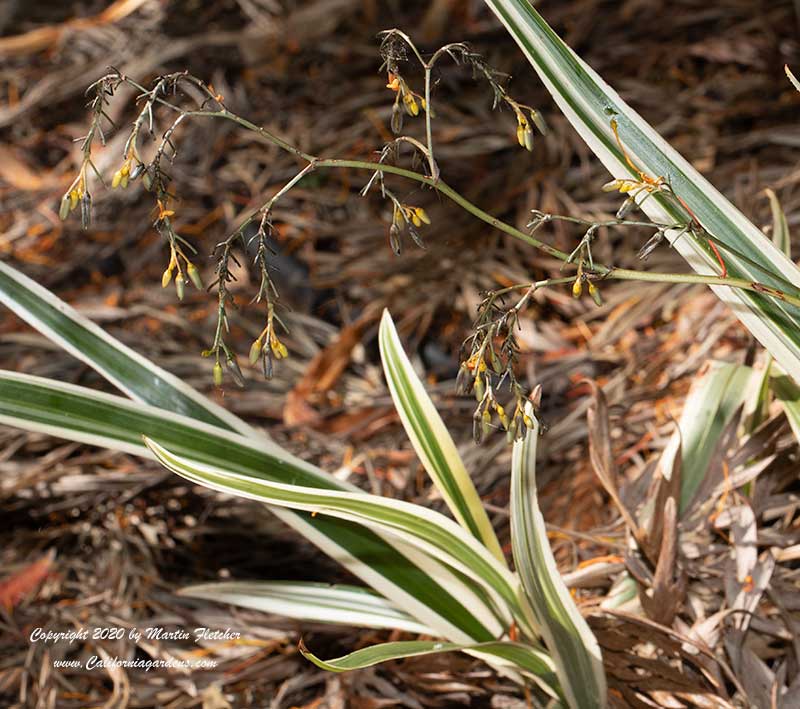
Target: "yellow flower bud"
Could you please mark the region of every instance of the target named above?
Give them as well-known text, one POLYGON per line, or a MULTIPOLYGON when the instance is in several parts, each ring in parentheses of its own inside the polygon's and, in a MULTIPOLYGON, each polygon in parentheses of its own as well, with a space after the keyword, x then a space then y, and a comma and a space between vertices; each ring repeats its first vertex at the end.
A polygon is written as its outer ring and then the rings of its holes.
POLYGON ((69 214, 71 208, 70 205, 71 203, 69 194, 65 194, 62 198, 60 205, 59 212, 59 217, 62 221, 66 219, 69 214))
POLYGON ((162 278, 162 288, 166 288, 172 280, 172 268, 168 267, 163 273, 162 278))
POLYGON ((416 227, 418 228, 422 226, 422 222, 418 215, 417 216, 416 212, 412 212, 411 215, 412 224, 416 227))
POLYGON ((187 274, 189 278, 195 287, 199 290, 203 290, 203 284, 197 268, 190 261, 187 265, 187 274))
POLYGON ((119 186, 122 177, 122 173, 118 169, 118 171, 114 173, 112 180, 112 188, 115 189, 119 186))
POLYGON ((416 215, 421 221, 427 225, 431 225, 431 220, 424 209, 418 206, 415 210, 416 215))
POLYGON ((599 290, 594 283, 590 281, 588 285, 588 291, 597 306, 599 307, 603 305, 603 301, 599 290))
POLYGON ((572 287, 572 293, 573 297, 577 299, 581 297, 583 289, 583 285, 582 278, 579 276, 575 281, 572 287))
POLYGON ((261 339, 257 338, 252 344, 250 349, 249 356, 249 360, 251 364, 255 365, 260 357, 263 350, 263 343, 261 339))
POLYGON ((403 97, 403 101, 407 111, 411 116, 417 116, 419 113, 419 107, 414 97, 411 93, 406 93, 403 97))
POLYGON ((525 147, 525 135, 524 137, 525 126, 520 122, 517 127, 517 138, 518 142, 521 147, 525 147))
POLYGON ((526 125, 523 132, 523 137, 524 141, 523 146, 531 153, 533 149, 534 139, 534 134, 533 130, 530 125, 526 125))
POLYGON ((223 381, 223 370, 221 365, 218 360, 214 365, 212 371, 213 381, 216 386, 221 386, 223 381))
POLYGON ((70 211, 74 210, 77 206, 79 202, 80 195, 77 189, 72 189, 69 194, 70 204, 70 211))

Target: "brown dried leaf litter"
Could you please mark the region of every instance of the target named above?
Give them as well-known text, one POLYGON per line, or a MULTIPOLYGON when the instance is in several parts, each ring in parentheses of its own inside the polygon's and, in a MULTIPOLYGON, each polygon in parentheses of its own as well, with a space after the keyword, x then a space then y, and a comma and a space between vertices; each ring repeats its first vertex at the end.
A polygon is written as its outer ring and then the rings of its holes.
MULTIPOLYGON (((184 67, 212 82, 233 108, 316 153, 364 158, 387 138, 390 109, 373 37, 381 28, 399 26, 434 43, 467 39, 509 74, 522 101, 545 108, 551 132, 530 157, 514 149, 514 117, 489 115, 490 98, 458 72, 442 75, 439 86, 437 156, 447 181, 489 211, 524 226, 531 208, 603 219, 618 207, 598 190, 606 177, 552 106, 505 35, 478 3, 376 3, 365 0, 322 0, 297 4, 224 0, 204 3, 131 1, 18 5, 2 29, 0 247, 8 258, 121 338, 197 387, 210 390, 210 365, 199 357, 213 323, 213 303, 194 292, 180 306, 158 287, 162 248, 150 230, 152 206, 142 194, 97 192, 95 228, 84 234, 53 212, 79 158, 72 140, 85 129, 82 89, 109 64, 141 79, 184 67)), ((692 377, 710 357, 747 361, 754 345, 725 309, 702 289, 662 285, 604 287, 602 309, 556 290, 539 292, 522 322, 522 376, 545 389, 541 475, 554 548, 603 646, 613 701, 618 706, 796 706, 798 693, 797 450, 782 421, 773 420, 746 441, 730 433, 707 484, 707 509, 676 527, 668 490, 653 465, 673 430, 692 377), (623 568, 634 575, 647 618, 598 608, 623 568), (757 475, 756 495, 748 502, 725 477, 723 463, 769 454, 775 459, 757 475), (598 383, 607 401, 608 423, 590 426, 605 474, 596 478, 588 446, 586 378, 598 383), (649 493, 665 503, 642 510, 649 493), (632 554, 627 533, 644 553, 632 554)), ((178 598, 174 590, 187 583, 226 577, 343 579, 341 572, 253 505, 187 487, 153 466, 119 455, 7 429, 0 432, 1 568, 6 600, 0 621, 0 692, 5 703, 22 706, 227 707, 524 706, 524 695, 466 657, 411 661, 344 676, 321 674, 296 655, 298 624, 256 613, 178 598), (33 646, 26 639, 33 626, 64 629, 112 624, 127 626, 178 625, 240 628, 249 642, 239 645, 154 642, 139 650, 154 658, 201 651, 220 662, 214 671, 97 674, 53 668, 53 659, 68 649, 33 646)), ((325 173, 278 204, 279 287, 292 308, 287 343, 292 353, 269 384, 247 369, 248 388, 224 393, 224 403, 308 458, 384 494, 437 505, 402 434, 379 370, 371 312, 390 306, 423 367, 505 540, 508 451, 501 435, 474 449, 468 442, 472 402, 453 396, 457 352, 484 289, 555 274, 558 266, 476 223, 427 191, 398 187, 431 215, 426 251, 388 252, 382 203, 358 198, 359 175, 325 173)), ((543 1, 539 7, 573 45, 686 155, 761 225, 770 222, 763 187, 775 188, 794 227, 799 206, 797 97, 781 76, 781 66, 798 63, 797 20, 791 2, 772 3, 757 14, 747 0, 716 4, 687 0, 662 8, 637 0, 611 4, 543 1)), ((295 170, 292 160, 227 126, 197 123, 184 129, 174 171, 181 223, 203 254, 295 170)), ((0 323, 2 367, 103 387, 94 375, 7 314, 0 323)), ((302 628, 308 643, 332 653, 389 636, 366 631, 302 628)), ((246 307, 254 286, 242 270, 233 332, 242 352, 260 329, 258 315, 246 307)), ((597 258, 623 266, 641 244, 603 233, 595 244, 597 258)), ((114 171, 124 138, 112 132, 98 167, 114 171)), ((572 248, 580 236, 558 223, 547 236, 562 248, 572 248)), ((131 653, 131 644, 87 642, 84 653, 131 653)), ((659 249, 648 263, 664 270, 681 268, 675 254, 659 249)), ((131 119, 131 104, 119 102, 112 117, 120 125, 131 119)))

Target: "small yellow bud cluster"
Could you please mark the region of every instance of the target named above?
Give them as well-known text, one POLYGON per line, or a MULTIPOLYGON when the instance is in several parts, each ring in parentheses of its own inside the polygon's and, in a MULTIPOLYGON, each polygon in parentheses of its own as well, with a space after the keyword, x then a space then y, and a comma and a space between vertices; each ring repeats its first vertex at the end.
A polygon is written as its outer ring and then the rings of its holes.
POLYGON ((183 300, 185 289, 186 278, 199 290, 203 290, 203 285, 201 277, 197 268, 185 255, 178 245, 172 245, 170 259, 167 267, 162 275, 162 288, 165 288, 172 282, 174 273, 176 293, 179 300, 183 300), (184 260, 185 270, 181 268, 180 259, 184 260))
MULTIPOLYGON (((491 389, 486 389, 473 416, 473 437, 477 445, 481 443, 491 431, 494 411, 502 429, 506 431, 508 441, 511 442, 524 435, 525 431, 533 428, 535 423, 532 417, 532 406, 521 394, 517 394, 513 414, 509 416, 505 408, 496 398, 491 389)), ((538 386, 533 395, 540 396, 538 386)))
POLYGON ((124 157, 124 161, 120 169, 115 172, 112 179, 112 189, 119 187, 126 188, 130 180, 134 180, 139 176, 144 174, 143 181, 147 189, 149 189, 149 175, 147 175, 144 165, 139 156, 133 143, 124 157))
POLYGON ((517 115, 518 122, 517 131, 517 137, 519 145, 529 151, 533 150, 534 135, 532 127, 525 116, 520 111, 517 115))
POLYGON ((87 189, 86 172, 86 163, 80 171, 78 176, 67 191, 62 197, 59 209, 59 217, 62 221, 66 219, 70 213, 80 205, 81 209, 81 215, 82 227, 87 230, 91 222, 91 208, 92 202, 91 195, 87 189))
POLYGON ((287 347, 278 337, 275 331, 275 317, 273 305, 270 303, 268 307, 267 323, 264 329, 250 346, 249 358, 250 364, 255 365, 263 356, 264 373, 266 379, 272 378, 273 358, 279 360, 287 358, 289 354, 287 347), (267 342, 269 347, 264 347, 267 342))
POLYGON ((529 151, 533 151, 534 141, 534 125, 544 136, 547 132, 547 127, 541 115, 534 109, 521 105, 509 100, 509 103, 514 111, 517 119, 517 138, 519 145, 529 151), (529 116, 524 115, 526 110, 529 116))
POLYGON ((598 307, 603 306, 603 301, 599 289, 594 282, 583 273, 583 264, 579 262, 577 275, 572 287, 572 294, 575 299, 580 298, 583 292, 583 287, 586 281, 588 293, 598 307))
POLYGON ((396 97, 393 109, 392 120, 392 130, 397 134, 402 128, 402 109, 408 116, 415 117, 419 115, 420 109, 427 110, 427 106, 424 97, 412 91, 403 78, 390 72, 388 76, 388 84, 385 86, 396 93, 396 97))
POLYGON ((573 298, 578 299, 581 297, 583 290, 583 285, 585 278, 583 271, 583 263, 582 261, 578 263, 577 275, 572 287, 572 294, 573 298))
POLYGON ((224 380, 224 372, 223 367, 220 361, 220 351, 225 357, 225 366, 237 385, 240 387, 244 387, 245 382, 243 374, 239 366, 236 355, 231 352, 222 340, 211 349, 202 352, 203 357, 215 356, 215 362, 212 368, 212 378, 215 386, 221 387, 224 380))
POLYGON ((390 245, 395 254, 399 254, 401 250, 400 239, 400 234, 403 229, 407 227, 409 233, 416 244, 421 248, 426 248, 416 229, 426 225, 430 225, 431 221, 426 211, 421 207, 406 205, 395 202, 393 210, 392 222, 389 229, 389 235, 390 245))

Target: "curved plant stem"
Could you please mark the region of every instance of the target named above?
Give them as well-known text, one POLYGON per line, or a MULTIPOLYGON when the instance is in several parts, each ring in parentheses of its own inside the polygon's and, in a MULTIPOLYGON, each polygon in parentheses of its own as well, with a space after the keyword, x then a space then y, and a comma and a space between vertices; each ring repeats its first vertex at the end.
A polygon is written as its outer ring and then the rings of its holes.
MULTIPOLYGON (((176 123, 187 117, 201 117, 220 118, 231 121, 262 136, 267 141, 307 163, 306 167, 283 189, 268 202, 270 206, 303 176, 317 169, 326 168, 337 168, 363 170, 395 175, 427 185, 488 225, 549 255, 566 263, 571 262, 571 255, 497 218, 474 204, 439 178, 437 170, 431 177, 404 168, 372 161, 330 158, 321 158, 305 152, 262 127, 230 111, 221 104, 218 110, 183 110, 157 96, 154 101, 181 113, 176 123)), ((800 293, 792 294, 746 279, 698 274, 660 273, 625 269, 594 263, 591 268, 584 267, 583 275, 590 280, 615 280, 699 284, 711 286, 726 286, 766 295, 800 307, 800 293)), ((426 71, 426 103, 429 98, 429 67, 419 55, 418 57, 426 71)), ((569 282, 575 278, 549 279, 537 287, 569 282)), ((586 220, 549 214, 550 219, 560 219, 584 224, 586 220)), ((145 89, 127 77, 121 78, 146 93, 145 89)), ((428 146, 428 157, 432 159, 431 136, 427 134, 428 146)), ((205 86, 201 86, 213 100, 219 101, 205 86)), ((610 226, 618 224, 619 219, 600 224, 610 226)), ((643 227, 651 224, 640 222, 643 227)), ((427 122, 425 131, 430 132, 427 122)))

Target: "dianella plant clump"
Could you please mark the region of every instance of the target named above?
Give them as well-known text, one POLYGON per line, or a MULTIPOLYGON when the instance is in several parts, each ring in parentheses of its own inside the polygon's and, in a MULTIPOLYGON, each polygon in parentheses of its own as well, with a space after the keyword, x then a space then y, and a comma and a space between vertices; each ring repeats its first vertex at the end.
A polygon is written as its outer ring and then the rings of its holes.
MULTIPOLYGON (((174 227, 180 187, 169 172, 179 158, 180 126, 188 120, 228 120, 298 158, 297 173, 240 222, 214 249, 215 279, 208 287, 216 296, 217 324, 204 356, 212 358, 215 385, 244 382, 229 334, 237 253, 252 253, 257 287, 252 299, 261 309, 262 325, 246 356, 269 378, 280 361, 291 355, 283 340, 282 300, 273 280, 274 205, 309 175, 320 170, 350 170, 364 174, 363 195, 378 195, 387 205, 387 258, 407 247, 424 249, 429 215, 405 193, 412 187, 429 189, 493 228, 561 262, 558 277, 530 280, 485 293, 462 349, 457 387, 475 398, 473 437, 478 443, 499 427, 513 444, 510 503, 513 571, 453 441, 404 352, 390 315, 384 312, 379 331, 381 361, 392 399, 415 451, 448 508, 450 517, 417 505, 367 494, 285 451, 242 421, 118 342, 47 291, 7 265, 0 265, 0 297, 11 309, 106 377, 125 397, 10 372, 0 373, 0 421, 149 458, 196 484, 269 504, 278 516, 348 568, 365 585, 357 587, 275 582, 234 582, 191 587, 184 593, 307 619, 402 630, 422 638, 375 645, 326 662, 303 646, 304 656, 324 669, 343 672, 402 657, 458 650, 480 658, 525 686, 535 705, 605 706, 606 682, 599 647, 557 570, 537 501, 535 474, 540 388, 521 382, 517 371, 519 318, 540 288, 559 288, 602 305, 604 283, 615 280, 707 284, 726 302, 771 355, 775 371, 800 380, 800 272, 779 247, 772 244, 668 145, 559 39, 526 0, 486 0, 528 57, 563 112, 611 173, 612 179, 597 189, 620 193, 620 207, 612 220, 596 221, 532 209, 527 230, 505 223, 448 186, 437 160, 434 125, 436 120, 435 76, 450 63, 470 68, 496 109, 513 114, 519 148, 531 151, 547 128, 541 112, 512 98, 508 80, 465 44, 453 43, 424 54, 408 35, 394 28, 380 35, 380 55, 391 107, 392 139, 362 160, 312 155, 228 109, 224 97, 206 81, 182 71, 162 76, 147 86, 114 69, 89 86, 90 127, 82 143, 82 165, 60 204, 61 219, 79 212, 84 229, 91 227, 92 191, 107 182, 117 190, 141 185, 154 202, 154 228, 163 238, 166 264, 161 283, 183 298, 186 286, 202 289, 196 250, 174 227), (135 88, 137 111, 117 169, 109 178, 96 171, 91 149, 113 129, 106 110, 122 86, 135 88), (642 269, 622 269, 594 258, 593 245, 608 229, 649 229, 649 238, 638 248, 642 269), (670 245, 683 255, 695 273, 662 273, 645 269, 652 250, 670 245), (575 226, 575 246, 563 251, 546 240, 547 225, 558 220, 575 226), (421 122, 420 139, 402 132, 411 121, 421 122)), ((646 565, 675 557, 676 539, 656 548, 665 517, 634 518, 620 498, 608 472, 610 455, 597 439, 592 461, 630 528, 646 565)), ((669 475, 657 493, 671 526, 700 487, 695 476, 690 490, 669 475)))

